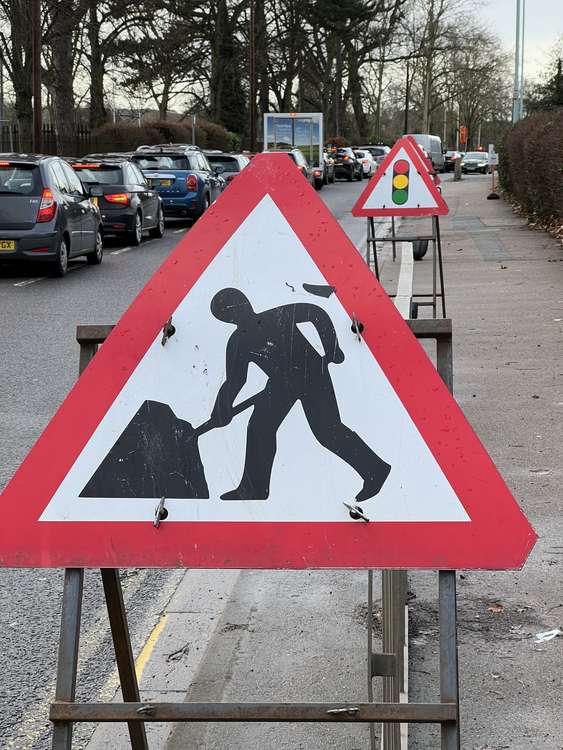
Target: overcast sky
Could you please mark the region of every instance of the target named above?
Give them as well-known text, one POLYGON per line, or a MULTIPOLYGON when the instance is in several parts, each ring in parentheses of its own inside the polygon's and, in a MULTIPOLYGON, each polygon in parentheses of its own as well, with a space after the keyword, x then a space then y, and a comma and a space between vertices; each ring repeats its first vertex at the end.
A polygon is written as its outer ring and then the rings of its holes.
MULTIPOLYGON (((563 0, 526 0, 525 47, 524 72, 525 78, 532 78, 538 75, 542 68, 546 58, 546 54, 556 41, 558 35, 563 35, 563 0)), ((484 0, 478 13, 484 21, 489 23, 492 29, 501 39, 505 50, 514 54, 515 42, 516 0, 484 0)))

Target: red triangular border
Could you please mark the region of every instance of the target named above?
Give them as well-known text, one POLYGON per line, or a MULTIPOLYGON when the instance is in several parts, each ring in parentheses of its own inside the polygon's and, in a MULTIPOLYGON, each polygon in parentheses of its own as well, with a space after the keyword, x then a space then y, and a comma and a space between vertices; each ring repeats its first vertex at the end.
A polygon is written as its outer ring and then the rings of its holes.
POLYGON ((381 164, 356 202, 352 210, 353 215, 359 217, 392 216, 412 216, 445 215, 450 210, 432 178, 418 148, 407 135, 396 142, 381 164), (386 171, 391 165, 400 149, 404 149, 428 190, 436 202, 436 207, 406 208, 397 207, 383 208, 364 208, 366 202, 386 171))
POLYGON ((0 565, 18 567, 134 567, 265 568, 515 568, 522 565, 537 538, 497 470, 423 350, 364 261, 319 196, 303 179, 285 155, 258 155, 177 246, 132 303, 66 399, 0 497, 0 508, 5 520, 0 529, 0 565), (201 274, 266 193, 274 201, 350 315, 354 313, 364 324, 363 339, 378 361, 471 518, 471 522, 283 523, 259 522, 163 522, 157 530, 150 522, 38 522, 40 515, 152 342, 201 274))

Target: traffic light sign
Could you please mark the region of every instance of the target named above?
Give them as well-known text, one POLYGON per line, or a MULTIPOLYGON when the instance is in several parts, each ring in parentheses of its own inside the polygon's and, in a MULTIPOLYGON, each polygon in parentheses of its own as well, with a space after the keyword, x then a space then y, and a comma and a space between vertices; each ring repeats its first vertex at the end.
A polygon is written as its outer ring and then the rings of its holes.
POLYGON ((405 159, 398 159, 393 166, 392 193, 392 199, 395 204, 400 205, 405 204, 408 199, 409 179, 409 162, 405 159))

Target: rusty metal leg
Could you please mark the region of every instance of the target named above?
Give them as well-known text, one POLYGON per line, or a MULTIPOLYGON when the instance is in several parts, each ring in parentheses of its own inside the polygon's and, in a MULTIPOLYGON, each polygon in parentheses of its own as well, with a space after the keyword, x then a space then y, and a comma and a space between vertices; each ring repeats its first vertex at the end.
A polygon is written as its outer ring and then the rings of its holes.
POLYGON ((460 750, 459 699, 458 676, 457 625, 456 580, 455 571, 439 571, 439 611, 440 633, 440 692, 441 702, 455 703, 457 707, 457 717, 455 722, 446 722, 441 725, 441 750, 460 750))
MULTIPOLYGON (((80 628, 83 591, 84 570, 77 568, 67 568, 65 571, 62 607, 55 700, 68 703, 74 702, 75 696, 80 628)), ((71 750, 72 744, 73 723, 68 721, 54 723, 52 746, 53 750, 71 750)))
POLYGON ((396 245, 395 234, 396 236, 395 227, 395 217, 393 216, 391 217, 392 233, 392 258, 394 263, 396 260, 396 245))
POLYGON ((440 229, 439 222, 439 217, 433 217, 434 223, 434 233, 436 236, 437 241, 438 259, 441 298, 442 306, 442 312, 443 318, 446 318, 446 302, 445 289, 443 264, 440 229))
MULTIPOLYGON (((370 703, 374 703, 373 684, 373 655, 374 651, 373 646, 373 571, 368 569, 367 623, 368 634, 367 669, 367 687, 368 699, 370 703)), ((375 724, 371 722, 369 726, 370 742, 370 750, 376 750, 376 745, 375 724)))
MULTIPOLYGON (((119 577, 119 570, 113 569, 101 569, 102 580, 104 589, 117 664, 123 698, 125 702, 140 702, 140 698, 124 603, 122 589, 119 577)), ((132 750, 148 750, 148 747, 144 723, 129 722, 128 726, 132 750)))
MULTIPOLYGON (((402 669, 404 637, 401 642, 401 634, 404 630, 404 602, 400 602, 402 585, 400 580, 404 571, 384 570, 382 574, 383 645, 383 653, 392 653, 395 657, 395 667, 393 676, 383 676, 383 701, 395 703, 400 702, 400 674, 402 669)), ((387 723, 382 726, 383 750, 400 750, 400 723, 387 723)))

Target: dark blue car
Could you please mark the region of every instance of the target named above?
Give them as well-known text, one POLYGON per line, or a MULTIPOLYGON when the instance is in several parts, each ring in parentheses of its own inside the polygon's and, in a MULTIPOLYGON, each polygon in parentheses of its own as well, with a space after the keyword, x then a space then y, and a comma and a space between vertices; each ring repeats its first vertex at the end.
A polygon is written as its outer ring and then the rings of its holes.
POLYGON ((180 144, 170 144, 168 145, 142 146, 132 155, 132 161, 140 167, 149 183, 159 194, 161 198, 165 216, 171 217, 195 219, 199 218, 214 201, 225 186, 225 182, 221 175, 222 169, 219 165, 213 169, 202 151, 196 146, 180 144))

